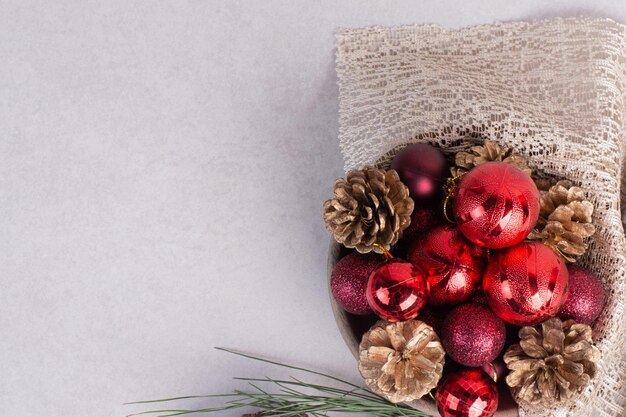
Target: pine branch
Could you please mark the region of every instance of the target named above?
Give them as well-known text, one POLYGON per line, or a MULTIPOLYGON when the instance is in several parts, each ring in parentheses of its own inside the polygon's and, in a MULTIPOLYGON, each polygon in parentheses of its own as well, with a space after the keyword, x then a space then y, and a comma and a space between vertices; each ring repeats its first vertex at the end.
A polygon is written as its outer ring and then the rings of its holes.
POLYGON ((407 406, 394 404, 367 389, 331 375, 296 366, 269 360, 223 348, 215 348, 222 351, 249 359, 263 362, 304 373, 319 376, 339 384, 341 386, 329 386, 311 383, 293 377, 289 379, 255 378, 235 378, 249 383, 250 391, 236 391, 226 394, 220 394, 176 397, 163 399, 133 402, 128 404, 148 404, 176 402, 193 399, 221 398, 225 401, 222 406, 211 408, 189 409, 168 409, 152 410, 131 414, 127 417, 143 415, 151 415, 161 417, 170 417, 213 413, 244 408, 255 408, 261 411, 242 415, 242 417, 321 417, 330 412, 367 414, 378 417, 429 417, 428 415, 407 406), (259 383, 274 388, 275 392, 262 388, 259 383))

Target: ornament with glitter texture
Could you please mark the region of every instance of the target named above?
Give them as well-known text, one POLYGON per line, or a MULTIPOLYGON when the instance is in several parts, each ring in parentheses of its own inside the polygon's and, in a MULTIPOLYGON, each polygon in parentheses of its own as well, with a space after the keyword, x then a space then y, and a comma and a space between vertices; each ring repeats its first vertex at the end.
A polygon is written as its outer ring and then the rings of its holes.
POLYGON ((374 312, 383 319, 391 322, 408 320, 416 317, 420 310, 426 304, 426 287, 422 273, 409 262, 396 258, 392 258, 387 252, 388 260, 373 271, 369 279, 366 291, 367 301, 374 312))
POLYGON ((411 243, 423 233, 441 223, 441 220, 434 208, 429 205, 415 205, 415 206, 411 215, 411 220, 409 226, 403 231, 402 242, 406 242, 411 243))
POLYGON ((506 329, 503 321, 488 308, 477 304, 469 303, 460 306, 451 311, 445 319, 441 332, 441 339, 445 350, 454 361, 463 365, 473 367, 480 367, 496 359, 503 347, 506 339, 506 329))
POLYGON ((505 322, 521 326, 533 325, 539 323, 556 314, 567 297, 568 285, 568 273, 564 260, 548 247, 540 243, 532 242, 523 242, 511 248, 495 252, 491 257, 483 278, 483 286, 489 306, 505 322))
POLYGON ((410 196, 417 202, 432 201, 441 195, 441 187, 447 174, 447 164, 443 155, 437 148, 426 144, 412 144, 404 148, 396 155, 391 164, 391 169, 396 170, 403 183, 409 188, 410 196))
POLYGON ((598 317, 602 310, 604 305, 604 293, 602 285, 600 281, 593 273, 586 269, 578 266, 569 266, 569 290, 567 298, 565 302, 558 313, 559 317, 565 319, 572 319, 578 323, 590 324, 598 317))
POLYGON ((461 370, 448 375, 444 381, 439 387, 436 394, 437 408, 442 417, 492 417, 498 406, 498 391, 495 383, 486 373, 479 369, 473 368, 461 370))
POLYGON ((432 305, 455 304, 462 302, 470 298, 475 292, 482 277, 486 261, 486 250, 470 242, 452 225, 443 225, 430 230, 409 249, 408 260, 423 272, 426 281, 428 296, 428 303, 432 305))
POLYGON ((511 164, 496 162, 490 162, 476 167, 463 176, 458 185, 453 204, 453 212, 460 231, 471 241, 479 245, 492 249, 499 249, 512 246, 522 241, 532 231, 538 220, 540 195, 536 186, 530 176, 511 164))
POLYGON ((351 253, 339 260, 332 271, 330 284, 332 294, 339 305, 348 312, 357 315, 365 315, 373 313, 367 301, 366 294, 366 290, 368 279, 372 272, 381 262, 381 257, 371 254, 351 253))
POLYGON ((446 307, 441 307, 426 305, 419 313, 417 317, 420 321, 422 321, 432 327, 437 334, 440 335, 442 326, 445 319, 449 311, 446 307))

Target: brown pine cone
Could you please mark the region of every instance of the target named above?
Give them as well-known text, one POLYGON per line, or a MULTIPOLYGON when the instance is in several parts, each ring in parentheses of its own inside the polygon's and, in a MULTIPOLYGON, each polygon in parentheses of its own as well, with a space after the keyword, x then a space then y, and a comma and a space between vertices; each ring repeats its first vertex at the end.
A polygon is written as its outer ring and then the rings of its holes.
POLYGON ((510 372, 506 378, 506 383, 511 389, 512 394, 517 403, 541 404, 547 407, 554 406, 574 398, 581 392, 594 376, 596 371, 596 363, 600 357, 600 350, 592 343, 592 330, 589 325, 576 323, 572 320, 562 322, 557 318, 552 318, 542 323, 540 331, 530 326, 519 330, 520 344, 511 345, 503 357, 510 372))
POLYGON ((404 229, 410 224, 410 218, 414 205, 413 201, 409 196, 409 190, 400 180, 396 170, 384 170, 371 167, 366 167, 361 170, 353 170, 348 173, 346 179, 337 179, 334 186, 334 198, 326 201, 324 205, 324 219, 327 229, 332 233, 335 240, 349 248, 355 248, 362 253, 373 251, 382 252, 373 245, 378 244, 389 250, 400 238, 404 229))
POLYGON ((587 248, 585 239, 595 234, 595 226, 591 223, 594 209, 593 204, 585 198, 584 192, 578 187, 573 186, 570 181, 562 180, 558 182, 542 179, 536 181, 541 194, 540 203, 540 213, 537 225, 527 238, 534 240, 538 240, 552 248, 570 262, 575 262, 577 256, 584 254, 587 248))
POLYGON ((392 403, 412 401, 421 397, 437 386, 438 382, 442 375, 445 353, 437 335, 430 326, 418 320, 414 320, 392 323, 380 320, 363 336, 360 347, 359 369, 368 387, 374 392, 384 397, 392 403))
POLYGON ((508 163, 514 165, 531 176, 532 172, 528 165, 526 158, 516 153, 513 148, 506 146, 500 146, 495 142, 485 138, 483 145, 474 146, 470 148, 469 152, 462 151, 457 153, 455 157, 455 166, 450 169, 453 176, 457 177, 477 166, 492 161, 508 163))

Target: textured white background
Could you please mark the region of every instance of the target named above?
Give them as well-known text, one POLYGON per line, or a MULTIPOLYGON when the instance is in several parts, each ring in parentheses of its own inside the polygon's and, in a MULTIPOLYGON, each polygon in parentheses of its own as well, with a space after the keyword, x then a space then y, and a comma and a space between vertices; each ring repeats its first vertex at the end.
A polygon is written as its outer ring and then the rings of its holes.
POLYGON ((119 416, 146 408, 121 405, 127 401, 195 393, 209 393, 242 387, 230 376, 282 374, 214 351, 212 346, 225 346, 312 366, 359 382, 355 364, 340 338, 330 311, 325 277, 327 236, 321 220, 321 204, 329 195, 333 179, 343 173, 337 143, 337 96, 333 52, 335 27, 381 24, 438 23, 448 27, 555 16, 602 15, 626 23, 626 5, 619 2, 545 1, 320 1, 28 1, 0 1, 0 397, 0 415, 63 417, 119 416))

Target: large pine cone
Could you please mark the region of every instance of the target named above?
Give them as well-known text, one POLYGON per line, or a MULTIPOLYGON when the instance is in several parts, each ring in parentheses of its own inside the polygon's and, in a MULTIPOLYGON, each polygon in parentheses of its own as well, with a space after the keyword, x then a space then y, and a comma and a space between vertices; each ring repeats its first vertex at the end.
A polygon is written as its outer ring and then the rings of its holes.
POLYGON ((502 162, 514 165, 531 176, 532 172, 528 165, 526 158, 516 153, 514 149, 508 146, 500 146, 495 142, 485 138, 483 145, 474 146, 470 148, 468 152, 464 151, 458 152, 455 156, 455 166, 450 169, 453 176, 457 177, 477 166, 489 162, 502 162))
POLYGON ((373 244, 379 244, 389 251, 402 235, 402 231, 410 224, 410 218, 414 205, 413 201, 409 196, 409 190, 400 180, 396 170, 383 170, 370 167, 366 167, 361 170, 353 170, 348 173, 346 179, 337 179, 334 186, 334 198, 326 201, 324 205, 324 219, 327 229, 332 233, 335 240, 349 248, 355 248, 363 254, 374 250, 381 252, 373 244))
POLYGON ((534 240, 538 240, 552 248, 570 262, 575 262, 577 256, 584 254, 587 248, 585 239, 595 234, 595 226, 591 223, 594 209, 593 204, 585 198, 584 192, 578 187, 573 186, 570 181, 562 180, 557 182, 546 180, 536 180, 541 195, 540 202, 540 216, 536 227, 527 238, 534 240))
POLYGON ((391 323, 381 320, 376 323, 363 337, 360 346, 359 369, 366 383, 371 390, 393 403, 412 401, 421 397, 437 386, 438 382, 442 375, 445 353, 437 335, 430 326, 418 320, 391 323))
POLYGON ((582 391, 594 376, 596 371, 596 363, 600 357, 600 350, 592 343, 592 330, 589 325, 576 323, 572 320, 562 322, 557 318, 552 318, 542 323, 540 331, 533 327, 524 327, 519 331, 520 343, 511 346, 504 355, 504 360, 510 372, 506 378, 506 382, 517 402, 542 405, 548 407, 554 406, 573 398, 582 391))

